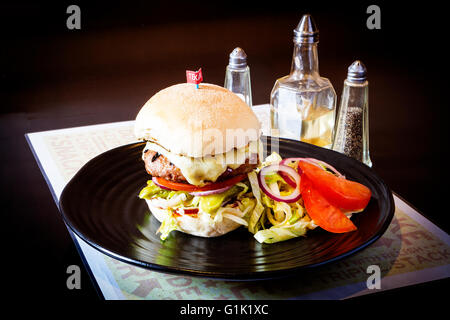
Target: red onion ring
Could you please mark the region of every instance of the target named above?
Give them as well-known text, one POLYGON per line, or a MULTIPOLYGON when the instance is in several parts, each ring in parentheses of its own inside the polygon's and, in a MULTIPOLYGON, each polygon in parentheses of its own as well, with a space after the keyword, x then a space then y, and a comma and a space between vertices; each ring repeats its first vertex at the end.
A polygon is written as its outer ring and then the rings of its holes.
POLYGON ((281 171, 277 173, 283 178, 283 179, 287 184, 294 188, 297 186, 295 181, 288 175, 285 173, 281 171))
POLYGON ((344 178, 346 177, 335 168, 329 164, 323 161, 313 158, 305 158, 301 161, 305 161, 318 166, 322 165, 326 168, 330 170, 338 176, 339 177, 344 178))
POLYGON ((233 186, 228 186, 223 188, 211 190, 205 191, 194 192, 190 192, 191 195, 196 196, 204 196, 211 195, 224 192, 230 189, 233 186))
POLYGON ((152 177, 152 179, 153 183, 159 187, 160 188, 166 190, 172 191, 173 190, 162 185, 157 182, 156 177, 152 177))
MULTIPOLYGON (((290 176, 283 172, 278 172, 278 174, 282 177, 284 181, 292 187, 294 188, 296 187, 296 183, 295 182, 290 176)), ((280 164, 284 165, 288 165, 285 163, 288 162, 289 158, 287 159, 283 159, 280 163, 280 164)), ((298 173, 301 174, 301 172, 298 173)))
POLYGON ((303 161, 314 165, 323 169, 322 165, 323 166, 331 171, 339 177, 345 178, 346 177, 335 168, 329 164, 323 161, 313 158, 286 158, 281 161, 280 164, 292 163, 293 162, 303 161))
POLYGON ((268 166, 261 169, 258 176, 258 180, 260 187, 267 196, 272 199, 276 201, 290 203, 298 201, 301 197, 299 185, 300 185, 300 175, 293 168, 286 165, 280 164, 274 164, 268 166), (277 195, 272 192, 266 182, 264 177, 269 173, 276 172, 280 173, 282 172, 289 176, 295 182, 295 186, 293 192, 286 196, 277 195))

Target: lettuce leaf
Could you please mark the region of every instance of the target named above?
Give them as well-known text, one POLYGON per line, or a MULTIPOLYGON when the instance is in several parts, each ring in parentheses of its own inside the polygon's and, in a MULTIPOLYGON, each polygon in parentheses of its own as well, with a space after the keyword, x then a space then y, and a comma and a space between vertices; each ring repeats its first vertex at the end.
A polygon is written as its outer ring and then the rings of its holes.
POLYGON ((224 202, 232 198, 236 195, 241 193, 243 187, 236 185, 226 191, 221 193, 204 196, 199 197, 199 208, 204 212, 211 214, 215 213, 221 206, 224 202))
POLYGON ((165 218, 161 224, 157 232, 157 233, 160 232, 161 234, 160 239, 164 241, 172 231, 177 230, 178 230, 178 226, 177 222, 175 218, 172 214, 167 214, 165 218))
POLYGON ((239 204, 239 208, 242 212, 246 212, 244 216, 249 216, 249 215, 255 206, 256 205, 256 201, 254 198, 242 197, 244 198, 240 198, 239 204))
POLYGON ((256 200, 256 204, 251 214, 249 219, 248 230, 254 234, 258 231, 261 226, 259 222, 263 213, 265 209, 261 202, 261 195, 262 193, 259 187, 258 180, 256 172, 253 171, 248 173, 248 177, 252 190, 254 196, 256 200))
POLYGON ((273 226, 268 229, 258 231, 254 236, 257 241, 261 243, 274 243, 284 241, 301 236, 305 236, 309 229, 313 229, 317 226, 308 218, 299 221, 293 224, 288 224, 277 226, 273 226))
POLYGON ((152 180, 148 180, 147 182, 147 186, 142 189, 139 194, 139 198, 142 199, 146 199, 148 200, 156 196, 162 198, 167 199, 165 198, 169 197, 171 191, 169 190, 164 190, 157 186, 152 180))
POLYGON ((266 157, 265 161, 261 164, 260 168, 273 164, 277 164, 281 162, 282 160, 281 156, 277 153, 276 152, 272 152, 268 157, 266 157))
POLYGON ((285 182, 283 178, 277 173, 271 173, 273 174, 267 175, 265 176, 265 180, 268 186, 269 185, 275 183, 276 183, 280 182, 285 184, 285 182))

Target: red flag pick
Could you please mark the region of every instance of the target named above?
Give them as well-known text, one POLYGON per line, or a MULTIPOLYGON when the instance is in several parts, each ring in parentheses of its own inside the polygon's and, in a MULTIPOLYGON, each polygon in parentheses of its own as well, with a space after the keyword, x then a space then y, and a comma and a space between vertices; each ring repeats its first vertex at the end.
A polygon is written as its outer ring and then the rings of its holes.
POLYGON ((203 80, 203 78, 201 68, 197 71, 194 71, 186 70, 186 77, 187 83, 192 83, 197 85, 197 90, 199 88, 198 84, 202 82, 203 80))

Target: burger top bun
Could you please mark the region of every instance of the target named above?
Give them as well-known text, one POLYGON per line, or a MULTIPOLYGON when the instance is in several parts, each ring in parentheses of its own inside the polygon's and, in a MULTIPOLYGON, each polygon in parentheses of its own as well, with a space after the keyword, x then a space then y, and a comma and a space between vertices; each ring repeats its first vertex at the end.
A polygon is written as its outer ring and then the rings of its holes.
MULTIPOLYGON (((211 218, 209 214, 199 214, 198 218, 195 218, 188 215, 184 215, 177 217, 177 223, 179 230, 185 233, 197 236, 204 237, 215 237, 223 235, 236 229, 241 226, 241 225, 231 220, 224 218, 221 222, 215 223, 211 218)), ((152 213, 158 221, 162 222, 169 213, 166 209, 161 209, 152 204, 151 200, 146 200, 148 206, 152 213)))
POLYGON ((249 106, 235 94, 224 88, 213 84, 201 83, 198 90, 194 84, 183 83, 174 85, 160 91, 148 100, 138 113, 135 124, 135 134, 137 138, 154 142, 173 153, 191 157, 200 157, 228 152, 232 149, 245 147, 251 141, 255 141, 259 139, 261 132, 260 122, 249 106))

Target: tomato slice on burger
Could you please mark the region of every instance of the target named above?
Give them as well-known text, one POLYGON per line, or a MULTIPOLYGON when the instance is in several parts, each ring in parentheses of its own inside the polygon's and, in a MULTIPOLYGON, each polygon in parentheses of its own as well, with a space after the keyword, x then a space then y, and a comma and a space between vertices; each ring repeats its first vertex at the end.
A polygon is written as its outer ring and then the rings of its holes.
POLYGON ((343 233, 353 231, 357 229, 351 220, 338 208, 330 204, 318 191, 307 176, 303 175, 300 183, 300 187, 304 203, 306 210, 311 219, 319 226, 328 232, 337 233, 343 233))
POLYGON ((195 192, 207 191, 219 189, 231 186, 243 180, 246 176, 244 173, 243 175, 239 175, 231 178, 224 181, 211 183, 201 187, 190 184, 184 183, 180 183, 171 181, 161 178, 157 177, 153 177, 156 181, 156 183, 161 185, 169 189, 178 191, 195 192))
POLYGON ((301 161, 298 164, 303 173, 302 178, 306 175, 316 190, 322 194, 330 204, 342 209, 352 211, 360 211, 366 207, 371 197, 371 192, 369 188, 357 182, 347 180, 336 176, 312 164, 301 161))

